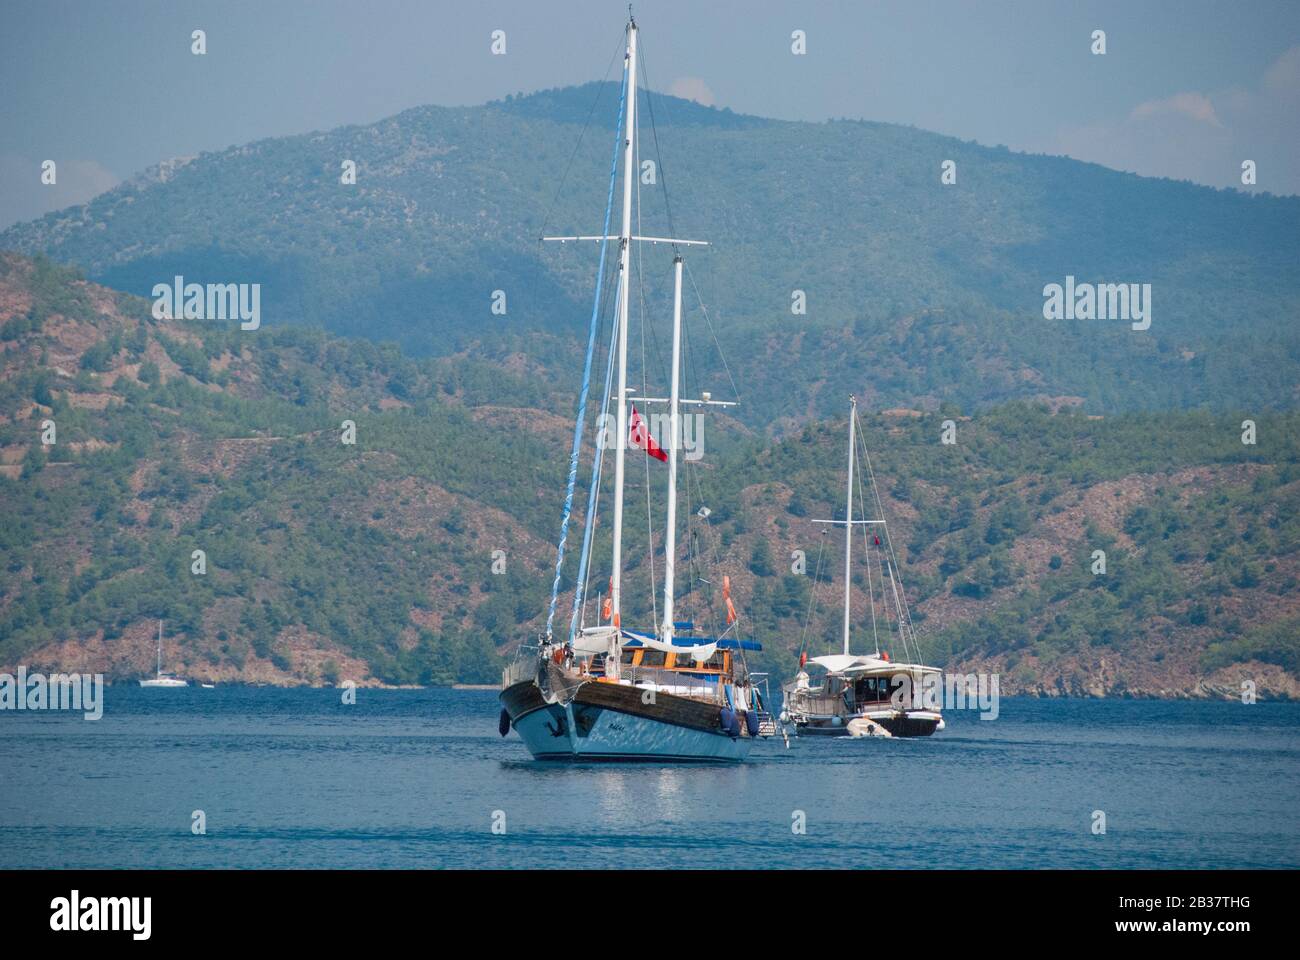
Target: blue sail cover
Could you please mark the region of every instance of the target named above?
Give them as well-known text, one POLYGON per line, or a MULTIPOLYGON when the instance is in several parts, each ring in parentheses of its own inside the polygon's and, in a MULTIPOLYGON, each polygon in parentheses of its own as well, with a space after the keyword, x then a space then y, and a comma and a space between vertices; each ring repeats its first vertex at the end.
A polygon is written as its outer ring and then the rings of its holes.
MULTIPOLYGON (((549 641, 553 633, 553 623, 561 584, 562 570, 575 491, 582 437, 584 429, 594 351, 599 325, 599 312, 616 178, 618 148, 620 141, 617 132, 621 128, 627 88, 627 76, 625 71, 619 106, 609 188, 595 292, 585 359, 582 385, 579 399, 573 439, 553 585, 547 616, 546 635, 549 641)), ((584 538, 582 565, 584 568, 588 549, 588 538, 584 538)))

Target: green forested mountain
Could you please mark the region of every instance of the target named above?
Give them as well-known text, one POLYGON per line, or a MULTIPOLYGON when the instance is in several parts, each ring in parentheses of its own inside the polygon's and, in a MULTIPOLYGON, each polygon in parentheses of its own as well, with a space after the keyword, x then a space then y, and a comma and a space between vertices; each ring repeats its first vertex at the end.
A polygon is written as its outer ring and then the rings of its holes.
MULTIPOLYGON (((849 391, 875 409, 956 404, 968 412, 1015 399, 1077 396, 1090 413, 1168 409, 1279 409, 1294 406, 1300 381, 1300 201, 1142 178, 1062 158, 1018 154, 894 125, 862 122, 795 123, 745 117, 653 93, 642 106, 643 152, 660 146, 658 180, 668 185, 672 224, 659 192, 643 188, 642 230, 708 237, 717 247, 689 258, 755 425, 787 429, 837 412, 849 391), (1088 283, 1152 284, 1152 326, 1137 332, 1124 320, 1044 320, 1043 287, 1069 276, 1088 283), (940 183, 941 163, 956 162, 956 184, 940 183), (806 293, 807 314, 791 314, 794 290, 806 293)), ((595 246, 543 246, 538 234, 600 231, 618 88, 593 84, 466 108, 421 107, 373 124, 254 143, 163 165, 91 202, 0 233, 0 248, 47 254, 113 287, 143 295, 179 273, 191 282, 261 282, 265 323, 320 325, 332 332, 397 343, 416 355, 504 358, 526 347, 540 377, 554 375, 572 390, 575 353, 588 311, 595 246), (341 163, 357 163, 356 185, 340 184, 341 163), (507 294, 506 316, 489 311, 496 289, 507 294)), ((650 312, 662 323, 669 253, 647 251, 650 312)))
MULTIPOLYGON (((409 360, 396 347, 281 325, 246 334, 232 324, 154 320, 145 301, 84 282, 51 261, 5 255, 0 267, 0 671, 17 665, 102 670, 122 680, 151 670, 157 618, 165 619, 167 667, 190 677, 259 682, 433 682, 493 680, 510 645, 542 626, 552 570, 573 398, 516 355, 498 363, 476 354, 409 360), (356 424, 355 444, 345 443, 345 420, 356 424), (203 551, 206 573, 194 573, 195 550, 203 551)), ((863 419, 926 659, 958 669, 997 668, 1007 692, 1161 695, 1234 694, 1245 676, 1266 695, 1300 696, 1300 414, 1277 411, 1088 414, 1015 401, 976 413, 893 411, 863 419), (956 422, 957 444, 939 443, 944 419, 956 422), (1244 419, 1256 422, 1257 444, 1241 443, 1244 419), (1108 555, 1105 575, 1091 572, 1095 549, 1108 555)), ((810 522, 840 509, 844 422, 809 422, 776 441, 721 424, 684 491, 684 514, 709 506, 708 524, 695 524, 690 546, 731 577, 745 632, 766 644, 759 665, 788 674, 801 642, 817 654, 836 644, 839 564, 816 556, 838 556, 839 541, 810 522), (791 572, 795 550, 807 556, 807 576, 791 572)), ((628 534, 630 622, 649 623, 661 561, 651 559, 642 472, 660 484, 660 465, 634 463, 628 534)), ((714 588, 682 584, 681 612, 705 625, 720 612, 714 588)), ((854 602, 858 631, 869 631, 865 585, 857 571, 854 602)), ((608 548, 599 548, 593 566, 597 587, 608 574, 608 548)), ((537 338, 541 355, 557 340, 537 338)))
POLYGON ((289 328, 264 331, 252 348, 236 328, 153 321, 147 302, 74 282, 64 268, 7 257, 1 261, 4 384, 0 393, 4 586, 0 607, 0 661, 42 656, 76 664, 84 655, 114 675, 136 673, 156 618, 163 618, 189 672, 219 678, 320 680, 334 673, 402 682, 493 678, 497 668, 491 637, 514 635, 515 624, 541 605, 541 576, 550 557, 540 506, 543 487, 559 483, 563 464, 547 450, 551 431, 509 429, 483 397, 522 408, 544 403, 531 380, 469 360, 410 362, 397 349, 289 328), (511 560, 504 576, 489 576, 492 549, 506 550, 511 560), (206 552, 206 574, 192 573, 194 549, 206 552), (40 442, 46 420, 57 428, 53 445, 40 442), (355 424, 355 444, 343 443, 346 420, 355 424))

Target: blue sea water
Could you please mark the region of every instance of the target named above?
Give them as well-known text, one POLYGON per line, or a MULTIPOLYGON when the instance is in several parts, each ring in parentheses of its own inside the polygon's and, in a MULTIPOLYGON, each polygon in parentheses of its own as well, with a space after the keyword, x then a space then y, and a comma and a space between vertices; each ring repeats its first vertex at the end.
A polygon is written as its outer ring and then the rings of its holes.
POLYGON ((98 722, 63 713, 0 712, 0 867, 418 867, 792 867, 1231 868, 1300 866, 1300 704, 1003 699, 998 720, 982 722, 974 712, 948 713, 948 729, 930 739, 765 741, 739 766, 612 765, 570 766, 532 762, 517 737, 499 738, 495 693, 444 689, 401 691, 358 690, 356 705, 343 705, 338 691, 233 687, 168 691, 107 687, 105 715, 98 722), (206 813, 206 836, 190 832, 195 809, 206 813), (1105 811, 1106 834, 1092 833, 1094 810, 1105 811), (806 816, 806 834, 791 830, 797 810, 806 816), (504 813, 505 833, 492 832, 494 812, 504 813))

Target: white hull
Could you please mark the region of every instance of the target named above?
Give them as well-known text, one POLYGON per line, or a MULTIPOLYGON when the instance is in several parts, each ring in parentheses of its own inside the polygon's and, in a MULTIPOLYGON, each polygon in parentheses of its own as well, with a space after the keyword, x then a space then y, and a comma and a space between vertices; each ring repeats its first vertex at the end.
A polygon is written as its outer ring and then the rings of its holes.
POLYGON ((855 720, 869 720, 881 726, 895 737, 925 737, 944 729, 945 724, 939 711, 919 710, 900 711, 894 710, 869 710, 843 715, 792 717, 791 721, 798 736, 823 736, 850 737, 854 735, 848 725, 855 720))

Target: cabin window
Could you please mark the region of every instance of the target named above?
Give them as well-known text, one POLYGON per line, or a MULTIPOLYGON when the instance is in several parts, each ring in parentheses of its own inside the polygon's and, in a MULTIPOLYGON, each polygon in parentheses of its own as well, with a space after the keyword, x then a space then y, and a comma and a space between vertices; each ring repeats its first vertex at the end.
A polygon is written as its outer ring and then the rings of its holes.
POLYGON ((858 699, 868 701, 883 700, 888 698, 888 682, 886 678, 868 677, 859 682, 857 691, 858 699))
POLYGON ((666 662, 667 655, 664 651, 658 650, 647 649, 642 651, 641 661, 639 665, 645 667, 663 667, 666 662))
POLYGON ((675 668, 697 672, 724 672, 725 654, 721 651, 715 651, 714 655, 702 662, 696 662, 689 653, 675 654, 675 668))

